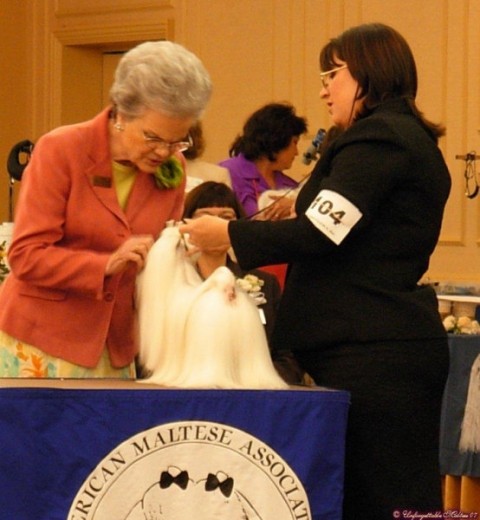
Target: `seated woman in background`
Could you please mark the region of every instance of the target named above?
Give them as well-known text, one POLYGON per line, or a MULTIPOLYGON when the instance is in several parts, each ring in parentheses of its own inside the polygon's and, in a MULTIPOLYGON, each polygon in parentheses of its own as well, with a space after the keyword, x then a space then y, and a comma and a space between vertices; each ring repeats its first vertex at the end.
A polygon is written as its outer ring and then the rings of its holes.
POLYGON ((255 215, 256 219, 277 220, 289 217, 293 206, 293 199, 286 197, 281 198, 257 215, 259 209, 258 200, 261 194, 268 190, 296 189, 298 182, 284 174, 283 170, 289 169, 298 153, 297 147, 300 136, 307 131, 307 123, 305 119, 296 115, 294 107, 287 103, 270 103, 255 111, 247 120, 243 128, 243 133, 236 138, 229 151, 230 158, 219 163, 230 171, 233 190, 249 217, 255 215))
POLYGON ((201 159, 205 149, 205 142, 201 120, 197 122, 190 130, 189 134, 192 141, 192 145, 189 149, 184 151, 183 154, 186 160, 186 173, 187 177, 185 191, 188 192, 205 181, 212 181, 221 182, 231 187, 231 183, 229 171, 225 168, 214 163, 208 162, 201 159))
MULTIPOLYGON (((258 269, 247 271, 242 269, 232 258, 233 252, 226 248, 222 251, 217 250, 215 255, 202 253, 196 260, 198 272, 205 280, 220 266, 226 266, 232 271, 237 279, 244 279, 248 285, 248 275, 252 275, 260 281, 261 285, 260 290, 265 298, 263 304, 259 299, 257 304, 268 341, 272 331, 281 295, 281 289, 277 279, 274 275, 258 269)), ((230 221, 245 217, 245 212, 232 190, 224 184, 211 181, 207 181, 198 186, 186 195, 183 219, 194 219, 204 215, 210 215, 217 216, 230 221)), ((304 383, 303 374, 290 353, 277 354, 274 362, 277 370, 286 381, 292 384, 304 383)))
MULTIPOLYGON (((289 169, 298 153, 297 147, 300 136, 307 131, 307 123, 305 119, 296 115, 294 107, 287 103, 270 103, 255 111, 245 122, 242 135, 237 136, 229 151, 230 158, 219 163, 230 171, 233 190, 248 216, 260 220, 279 220, 292 216, 295 197, 281 196, 269 196, 259 212, 259 198, 271 190, 287 191, 296 189, 299 183, 282 172, 289 169)), ((286 264, 263 266, 263 270, 276 276, 283 291, 286 274, 286 264)))

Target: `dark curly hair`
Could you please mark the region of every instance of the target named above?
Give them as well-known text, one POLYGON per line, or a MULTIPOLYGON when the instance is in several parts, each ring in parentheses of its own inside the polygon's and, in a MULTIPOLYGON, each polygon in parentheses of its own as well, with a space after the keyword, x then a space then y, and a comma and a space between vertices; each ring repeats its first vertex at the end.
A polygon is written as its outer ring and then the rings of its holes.
POLYGON ((278 152, 288 147, 293 137, 298 137, 307 131, 307 123, 305 118, 297 116, 294 107, 288 103, 270 103, 255 111, 246 121, 243 128, 243 134, 238 136, 230 147, 229 154, 231 157, 243 154, 247 160, 255 160, 265 156, 269 161, 274 161, 278 152))

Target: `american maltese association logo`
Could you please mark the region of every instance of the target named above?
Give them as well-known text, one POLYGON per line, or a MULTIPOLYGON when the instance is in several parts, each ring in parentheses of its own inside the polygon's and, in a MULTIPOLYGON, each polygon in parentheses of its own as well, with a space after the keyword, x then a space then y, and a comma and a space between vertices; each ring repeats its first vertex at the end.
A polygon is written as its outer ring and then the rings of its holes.
POLYGON ((67 520, 182 520, 186 519, 205 520, 312 520, 307 495, 300 480, 286 462, 265 443, 245 432, 223 424, 203 421, 188 421, 165 424, 137 434, 122 443, 103 459, 86 479, 72 503, 67 520))

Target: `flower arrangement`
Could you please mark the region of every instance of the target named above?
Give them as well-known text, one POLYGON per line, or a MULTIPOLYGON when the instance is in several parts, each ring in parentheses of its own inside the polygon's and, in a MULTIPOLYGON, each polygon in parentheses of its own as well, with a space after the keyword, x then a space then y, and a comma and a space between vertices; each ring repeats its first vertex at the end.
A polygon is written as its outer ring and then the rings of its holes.
POLYGON ((8 266, 6 262, 7 248, 6 241, 3 241, 0 245, 0 284, 4 280, 9 273, 10 271, 8 266))
POLYGON ((250 296, 253 300, 257 306, 260 305, 265 304, 267 300, 266 299, 264 293, 260 290, 264 284, 264 280, 262 280, 256 276, 252 274, 247 274, 244 278, 240 278, 236 279, 236 284, 250 296))
POLYGON ((184 173, 180 160, 173 156, 158 167, 154 174, 156 184, 159 189, 171 189, 180 186, 184 173))
POLYGON ((444 318, 443 323, 445 330, 450 333, 457 334, 480 334, 480 325, 478 321, 467 316, 456 317, 452 315, 449 315, 444 318))

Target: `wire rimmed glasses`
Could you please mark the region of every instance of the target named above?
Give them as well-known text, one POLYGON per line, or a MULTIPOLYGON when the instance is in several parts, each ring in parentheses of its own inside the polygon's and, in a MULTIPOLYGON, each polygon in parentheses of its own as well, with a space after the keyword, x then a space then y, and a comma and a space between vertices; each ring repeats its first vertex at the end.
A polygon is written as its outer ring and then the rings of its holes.
POLYGON ((335 76, 335 74, 339 71, 347 68, 347 64, 340 66, 321 73, 320 72, 320 77, 322 84, 324 88, 328 88, 331 81, 335 76))
POLYGON ((155 136, 151 136, 143 132, 143 135, 145 143, 149 148, 155 151, 159 149, 163 152, 167 152, 171 155, 177 152, 183 152, 187 150, 193 146, 193 142, 190 135, 187 136, 187 140, 183 141, 171 142, 166 141, 159 137, 155 136))

